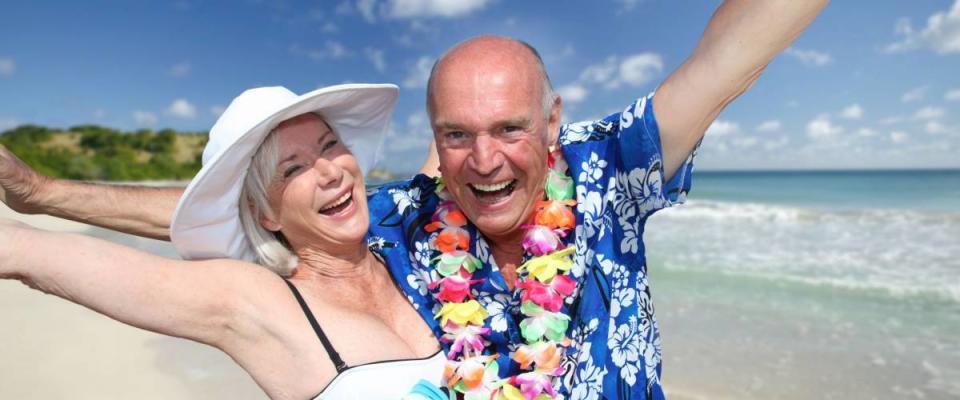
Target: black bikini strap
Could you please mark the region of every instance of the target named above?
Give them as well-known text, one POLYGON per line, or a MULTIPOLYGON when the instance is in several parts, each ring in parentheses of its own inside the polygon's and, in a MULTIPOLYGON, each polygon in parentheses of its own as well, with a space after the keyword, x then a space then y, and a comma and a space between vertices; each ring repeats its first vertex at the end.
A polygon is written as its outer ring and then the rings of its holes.
POLYGON ((299 292, 293 284, 288 279, 283 279, 293 293, 303 311, 334 365, 339 374, 348 368, 347 364, 342 360, 340 356, 335 350, 324 333, 322 329, 314 317, 312 312, 299 292))

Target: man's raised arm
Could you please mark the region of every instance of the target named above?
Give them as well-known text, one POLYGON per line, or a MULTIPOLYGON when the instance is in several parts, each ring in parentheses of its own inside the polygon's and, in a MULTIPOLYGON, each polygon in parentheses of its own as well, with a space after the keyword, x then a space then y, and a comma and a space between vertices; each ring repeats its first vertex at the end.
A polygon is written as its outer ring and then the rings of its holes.
POLYGON ((38 174, 0 144, 0 200, 15 211, 25 214, 46 214, 136 235, 169 241, 169 227, 172 215, 184 188, 163 188, 101 184, 54 179, 38 174))
POLYGON ((703 136, 705 131, 727 104, 746 91, 755 81, 771 60, 793 42, 827 4, 828 0, 727 0, 715 12, 692 55, 660 85, 654 96, 654 111, 659 127, 664 160, 665 177, 669 180, 703 136))

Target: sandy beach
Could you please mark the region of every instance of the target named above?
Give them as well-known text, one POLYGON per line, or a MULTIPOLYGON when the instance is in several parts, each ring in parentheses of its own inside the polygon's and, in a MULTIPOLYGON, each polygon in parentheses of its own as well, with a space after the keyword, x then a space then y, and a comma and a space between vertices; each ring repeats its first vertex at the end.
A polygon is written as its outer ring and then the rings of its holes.
MULTIPOLYGON (((156 334, 126 325, 69 302, 31 289, 16 281, 0 281, 0 318, 3 322, 0 331, 0 382, 0 399, 94 399, 117 398, 152 399, 266 399, 265 395, 240 367, 219 350, 190 341, 156 334)), ((18 215, 0 203, 0 218, 15 219, 43 229, 81 233, 103 238, 154 253, 172 257, 176 254, 168 243, 119 234, 82 224, 50 217, 18 215)))

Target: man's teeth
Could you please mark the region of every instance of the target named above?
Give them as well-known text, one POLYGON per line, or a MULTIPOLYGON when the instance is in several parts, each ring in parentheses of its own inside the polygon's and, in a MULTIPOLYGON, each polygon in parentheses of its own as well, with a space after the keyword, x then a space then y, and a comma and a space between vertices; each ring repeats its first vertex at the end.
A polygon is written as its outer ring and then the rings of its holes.
POLYGON ((320 209, 321 212, 324 211, 334 208, 343 204, 348 201, 351 197, 352 193, 351 192, 347 192, 340 198, 335 202, 331 204, 320 209))
POLYGON ((505 188, 513 182, 513 180, 508 180, 499 183, 489 184, 472 184, 473 188, 480 191, 487 192, 493 192, 501 190, 505 188))

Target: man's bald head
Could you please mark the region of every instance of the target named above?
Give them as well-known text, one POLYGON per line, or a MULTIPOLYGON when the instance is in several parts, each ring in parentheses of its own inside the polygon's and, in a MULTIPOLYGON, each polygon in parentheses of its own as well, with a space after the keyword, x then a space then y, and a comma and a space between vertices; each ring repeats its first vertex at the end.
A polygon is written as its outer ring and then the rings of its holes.
POLYGON ((496 35, 483 35, 466 40, 452 47, 439 57, 432 67, 427 86, 427 110, 432 115, 435 105, 433 99, 436 79, 452 78, 457 79, 463 77, 470 71, 474 73, 483 73, 485 69, 496 70, 507 68, 519 74, 529 75, 537 80, 529 82, 537 85, 531 89, 540 90, 541 105, 544 111, 544 116, 548 116, 555 101, 556 96, 540 55, 534 47, 524 41, 496 35))

